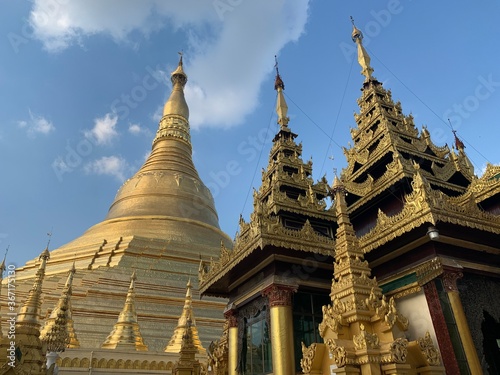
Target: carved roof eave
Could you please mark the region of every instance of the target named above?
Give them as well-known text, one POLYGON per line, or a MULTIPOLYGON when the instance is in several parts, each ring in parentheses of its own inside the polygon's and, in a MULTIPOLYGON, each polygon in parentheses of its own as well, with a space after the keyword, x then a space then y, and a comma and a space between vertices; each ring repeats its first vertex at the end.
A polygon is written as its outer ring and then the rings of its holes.
MULTIPOLYGON (((357 183, 353 181, 343 181, 348 192, 361 197, 358 201, 349 206, 349 212, 353 212, 366 202, 380 194, 395 183, 405 177, 411 177, 415 174, 415 169, 412 162, 401 157, 394 160, 387 165, 387 169, 381 177, 374 181, 370 175, 363 183, 357 183)), ((438 174, 435 176, 426 171, 421 169, 420 172, 433 185, 462 193, 464 192, 463 188, 458 187, 455 185, 443 180, 443 175, 439 175, 440 171, 434 171, 438 174)), ((457 170, 454 168, 454 164, 451 161, 448 168, 453 168, 453 173, 450 173, 449 179, 457 170)), ((449 173, 449 171, 445 171, 444 173, 449 173)))
MULTIPOLYGON (((359 239, 361 248, 366 253, 424 224, 429 223, 435 225, 438 221, 455 224, 465 227, 477 229, 493 233, 500 234, 500 217, 481 210, 476 205, 472 193, 468 192, 459 197, 449 197, 439 191, 432 190, 425 179, 424 186, 419 186, 410 194, 405 197, 406 201, 400 213, 389 217, 380 210, 374 228, 359 239)), ((419 182, 415 178, 411 185, 417 186, 419 182)), ((422 181, 421 177, 417 179, 422 181)))
POLYGON ((484 173, 480 178, 473 180, 468 189, 474 193, 477 204, 483 201, 496 195, 500 195, 500 165, 493 165, 488 162, 486 169, 484 173))
POLYGON ((414 274, 417 280, 393 290, 387 291, 384 293, 388 298, 393 297, 397 299, 419 292, 424 285, 441 275, 443 272, 443 266, 439 257, 435 257, 417 265, 399 272, 387 279, 383 280, 379 280, 379 284, 382 289, 385 285, 409 275, 414 274))
POLYGON ((233 251, 221 246, 221 254, 218 261, 211 261, 209 270, 203 274, 200 280, 200 293, 204 293, 213 285, 226 275, 238 264, 255 251, 260 250, 267 246, 273 246, 286 249, 303 251, 308 253, 333 256, 333 251, 336 241, 320 235, 315 232, 307 221, 302 230, 295 230, 284 228, 279 223, 271 224, 269 229, 267 225, 248 227, 252 225, 244 223, 246 233, 242 233, 237 239, 233 251), (244 242, 239 242, 238 238, 245 238, 244 242), (249 233, 252 230, 255 232, 250 238, 249 233))
POLYGON ((286 202, 272 202, 267 206, 270 212, 277 214, 281 211, 283 211, 297 214, 302 215, 307 217, 311 217, 323 220, 329 220, 327 221, 335 220, 335 214, 333 210, 327 209, 324 207, 319 207, 316 205, 312 207, 308 205, 303 207, 297 205, 297 203, 293 204, 289 204, 286 202))

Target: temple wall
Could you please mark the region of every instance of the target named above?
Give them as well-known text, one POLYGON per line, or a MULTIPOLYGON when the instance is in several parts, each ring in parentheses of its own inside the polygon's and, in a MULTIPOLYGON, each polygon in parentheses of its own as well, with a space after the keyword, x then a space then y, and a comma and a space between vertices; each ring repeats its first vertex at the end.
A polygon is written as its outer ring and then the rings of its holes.
POLYGON ((438 348, 438 343, 425 295, 423 290, 418 292, 396 300, 398 311, 409 319, 410 323, 407 334, 409 340, 416 340, 417 338, 424 337, 428 330, 434 343, 438 348))

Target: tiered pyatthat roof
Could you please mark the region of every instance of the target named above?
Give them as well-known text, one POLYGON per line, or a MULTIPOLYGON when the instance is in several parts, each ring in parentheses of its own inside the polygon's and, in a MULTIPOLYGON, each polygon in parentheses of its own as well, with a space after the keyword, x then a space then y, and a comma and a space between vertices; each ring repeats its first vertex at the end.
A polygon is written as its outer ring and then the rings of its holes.
POLYGON ((145 345, 142 337, 137 319, 137 315, 135 307, 135 287, 136 275, 135 270, 131 277, 131 280, 124 306, 112 331, 105 341, 102 345, 102 349, 126 349, 140 351, 147 351, 148 349, 147 345, 145 345))
POLYGON ((48 352, 62 352, 67 348, 79 348, 79 343, 74 330, 71 312, 71 304, 70 300, 72 293, 72 288, 73 278, 76 271, 74 263, 70 270, 64 287, 60 299, 48 318, 46 319, 45 324, 40 334, 40 338, 42 342, 46 343, 48 352))
MULTIPOLYGON (((295 142, 296 134, 292 132, 288 126, 289 120, 287 116, 288 109, 284 95, 284 83, 277 68, 276 72, 275 87, 277 94, 276 110, 278 117, 279 130, 274 137, 267 168, 262 170, 262 183, 258 191, 254 190, 253 199, 254 209, 247 224, 241 216, 233 252, 222 246, 219 260, 210 264, 208 274, 204 266, 200 268, 200 290, 203 294, 208 288, 226 275, 245 258, 258 249, 263 249, 267 246, 330 255, 334 243, 333 234, 335 225, 333 212, 327 208, 326 198, 328 194, 328 185, 325 177, 315 183, 312 178, 312 161, 304 162, 302 158, 302 145, 295 142)), ((222 284, 211 289, 214 293, 219 288, 221 295, 224 288, 222 284)))
POLYGON ((381 373, 382 365, 385 371, 391 369, 394 374, 426 367, 430 374, 444 374, 444 368, 440 367, 439 355, 431 340, 427 336, 410 343, 405 337, 404 332, 408 327, 409 321, 398 312, 394 298, 387 301, 378 284, 376 278, 370 276, 371 271, 360 246, 349 218, 345 197, 346 189, 336 177, 332 190, 334 196, 338 226, 336 238, 334 272, 331 289, 331 304, 323 307, 323 320, 319 327, 319 332, 325 344, 312 343, 308 348, 303 344, 303 358, 300 363, 304 374, 315 373, 323 373, 333 365, 337 366, 339 370, 349 374, 360 373, 381 373))
POLYGON ((180 353, 185 337, 189 337, 190 343, 189 345, 194 345, 195 351, 196 353, 205 354, 206 350, 202 345, 199 336, 192 307, 192 287, 191 280, 188 280, 184 306, 176 328, 175 329, 171 339, 163 351, 170 353, 180 353))
POLYGON ((447 146, 440 147, 433 144, 425 126, 420 133, 415 126, 412 116, 403 114, 400 102, 394 102, 390 90, 386 90, 381 83, 372 75, 373 69, 370 65, 370 58, 362 43, 362 33, 354 26, 352 37, 358 48, 358 59, 365 77, 361 97, 358 101, 360 112, 354 115, 357 127, 350 130, 354 144, 350 149, 343 149, 349 165, 342 171, 342 178, 349 193, 348 202, 350 212, 360 209, 370 201, 380 199, 390 193, 388 188, 406 184, 415 174, 415 165, 419 166, 422 173, 434 189, 438 189, 453 197, 462 194, 470 183, 475 178, 473 165, 464 152, 462 142, 456 142, 459 147, 458 151, 447 146))
POLYGON ((358 101, 360 112, 354 116, 357 124, 356 129, 350 129, 354 144, 350 149, 344 149, 349 165, 342 171, 342 180, 348 193, 347 202, 352 221, 360 238, 360 244, 365 253, 377 248, 396 238, 417 228, 438 223, 457 224, 461 226, 496 234, 500 234, 500 217, 492 211, 496 209, 491 197, 498 196, 500 187, 495 177, 499 167, 489 165, 486 173, 480 178, 475 177, 473 166, 464 151, 465 147, 454 131, 455 146, 450 149, 447 145, 440 147, 433 144, 425 125, 420 133, 416 128, 411 115, 407 116, 402 113, 401 104, 392 100, 391 93, 374 77, 368 54, 362 43, 362 33, 354 25, 352 37, 358 48, 358 59, 365 77, 361 97, 358 101))

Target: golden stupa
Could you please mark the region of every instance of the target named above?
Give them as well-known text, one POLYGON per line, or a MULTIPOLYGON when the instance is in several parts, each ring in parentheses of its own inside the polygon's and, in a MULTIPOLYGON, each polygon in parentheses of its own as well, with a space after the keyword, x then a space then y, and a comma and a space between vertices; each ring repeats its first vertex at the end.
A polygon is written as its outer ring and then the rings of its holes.
MULTIPOLYGON (((213 198, 209 190, 200 179, 192 160, 192 147, 190 139, 189 111, 184 95, 184 87, 187 81, 181 56, 178 66, 171 75, 172 92, 165 105, 150 155, 138 172, 123 184, 116 196, 105 219, 88 229, 82 236, 51 252, 47 265, 41 318, 48 316, 52 307, 56 304, 65 283, 67 272, 74 262, 76 270, 73 282, 72 315, 75 330, 82 348, 99 348, 106 339, 122 309, 130 281, 130 276, 135 269, 138 281, 135 285, 136 303, 144 345, 153 351, 162 351, 169 341, 185 302, 185 284, 188 277, 197 275, 200 259, 206 261, 218 256, 221 245, 232 247, 231 239, 220 230, 213 198)), ((221 313, 225 306, 225 300, 205 298, 200 302, 196 284, 193 288, 193 307, 197 312, 197 327, 206 346, 221 334, 223 320, 221 313)), ((24 300, 36 274, 37 260, 31 260, 17 270, 18 300, 24 300)))

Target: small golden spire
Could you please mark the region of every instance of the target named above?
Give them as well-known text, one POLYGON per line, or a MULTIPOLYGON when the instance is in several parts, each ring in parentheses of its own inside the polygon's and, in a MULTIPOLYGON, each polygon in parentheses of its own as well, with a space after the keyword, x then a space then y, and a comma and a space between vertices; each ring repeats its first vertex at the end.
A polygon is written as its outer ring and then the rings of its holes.
POLYGON ((62 352, 70 345, 70 320, 73 331, 73 339, 76 340, 76 335, 74 334, 74 330, 72 322, 70 300, 72 293, 72 288, 73 278, 76 271, 74 262, 73 265, 68 274, 67 279, 60 298, 57 304, 46 321, 45 325, 40 334, 40 339, 47 344, 47 352, 62 352))
POLYGON ((130 279, 131 280, 126 299, 125 304, 111 333, 101 347, 105 349, 132 349, 138 351, 147 351, 148 347, 144 343, 137 320, 137 316, 135 308, 135 281, 137 280, 135 269, 130 279))
POLYGON ((178 321, 178 324, 168 344, 163 351, 173 353, 179 353, 181 349, 183 338, 186 332, 191 338, 198 353, 205 353, 206 351, 203 347, 199 338, 194 316, 192 309, 192 286, 190 278, 185 288, 187 288, 186 293, 185 302, 182 313, 178 321))
POLYGON ((39 315, 41 304, 42 285, 45 274, 46 265, 49 258, 50 258, 50 254, 48 247, 40 254, 39 259, 41 262, 35 276, 35 280, 32 288, 30 289, 28 297, 20 309, 17 318, 16 325, 29 324, 35 325, 39 327, 39 315))
MULTIPOLYGON (((6 256, 7 256, 10 245, 8 245, 5 252, 4 257, 1 263, 0 264, 0 289, 1 287, 1 282, 3 278, 3 273, 5 272, 6 268, 6 256)), ((1 336, 1 332, 0 334, 1 336)))
POLYGON ((275 66, 276 72, 275 85, 274 87, 277 92, 277 101, 276 110, 278 117, 278 123, 282 127, 286 127, 290 119, 287 117, 288 107, 285 100, 283 92, 284 88, 285 88, 284 83, 279 73, 277 57, 275 55, 275 66))
POLYGON ((361 31, 355 26, 353 17, 351 15, 351 21, 353 25, 352 40, 357 44, 358 48, 358 61, 362 69, 361 73, 366 77, 365 82, 369 81, 372 77, 373 69, 370 65, 370 58, 362 43, 363 35, 361 31))

